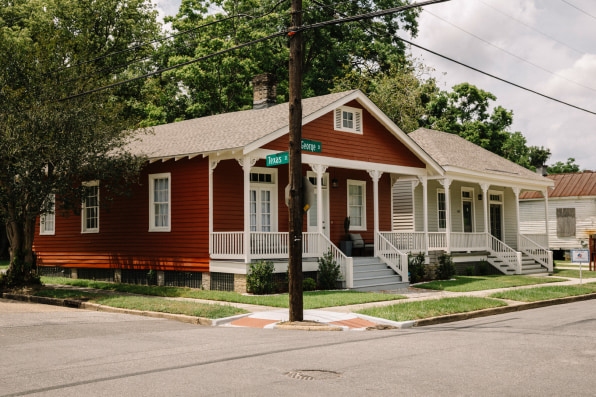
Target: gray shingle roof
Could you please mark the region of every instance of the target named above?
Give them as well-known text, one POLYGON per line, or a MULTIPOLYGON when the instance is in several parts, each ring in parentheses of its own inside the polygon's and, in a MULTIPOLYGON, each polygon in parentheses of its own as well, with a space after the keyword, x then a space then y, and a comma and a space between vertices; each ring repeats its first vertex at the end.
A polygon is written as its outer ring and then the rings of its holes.
MULTIPOLYGON (((204 117, 167 124, 153 127, 153 133, 140 136, 138 140, 129 144, 128 149, 131 153, 138 155, 145 155, 151 158, 161 158, 190 155, 241 148, 280 129, 288 126, 288 102, 259 110, 249 110, 204 117)), ((304 99, 302 103, 304 118, 342 99, 355 91, 346 91, 338 93, 304 99)))
POLYGON ((489 174, 513 177, 517 177, 539 181, 548 181, 547 179, 527 169, 501 157, 454 134, 422 128, 419 128, 408 135, 414 141, 443 167, 456 167, 472 171, 489 174))

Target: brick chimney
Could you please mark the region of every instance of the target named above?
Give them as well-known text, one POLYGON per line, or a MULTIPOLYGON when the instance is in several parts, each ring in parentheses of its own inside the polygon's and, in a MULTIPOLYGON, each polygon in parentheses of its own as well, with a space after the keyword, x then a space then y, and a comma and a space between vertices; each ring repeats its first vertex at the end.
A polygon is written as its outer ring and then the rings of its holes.
POLYGON ((276 80, 273 74, 266 73, 254 77, 252 81, 253 87, 253 109, 264 109, 276 105, 276 80))

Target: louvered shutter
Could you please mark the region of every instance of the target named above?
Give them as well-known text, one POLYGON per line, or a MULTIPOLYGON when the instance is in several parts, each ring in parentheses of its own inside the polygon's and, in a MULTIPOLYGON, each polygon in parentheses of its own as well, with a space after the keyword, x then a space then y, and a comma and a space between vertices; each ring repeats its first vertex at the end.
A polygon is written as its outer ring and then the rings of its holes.
POLYGON ((340 109, 336 109, 335 112, 335 128, 336 130, 340 130, 342 127, 342 110, 340 109))
POLYGON ((358 110, 354 112, 354 130, 359 133, 362 133, 362 114, 360 110, 358 110))

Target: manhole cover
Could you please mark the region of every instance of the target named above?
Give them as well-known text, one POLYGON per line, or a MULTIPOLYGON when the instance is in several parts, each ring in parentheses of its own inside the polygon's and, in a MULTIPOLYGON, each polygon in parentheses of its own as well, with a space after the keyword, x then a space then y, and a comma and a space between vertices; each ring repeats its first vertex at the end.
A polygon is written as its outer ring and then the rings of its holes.
POLYGON ((294 379, 303 380, 322 380, 333 379, 341 377, 341 374, 337 372, 324 370, 294 370, 286 373, 287 376, 294 379))

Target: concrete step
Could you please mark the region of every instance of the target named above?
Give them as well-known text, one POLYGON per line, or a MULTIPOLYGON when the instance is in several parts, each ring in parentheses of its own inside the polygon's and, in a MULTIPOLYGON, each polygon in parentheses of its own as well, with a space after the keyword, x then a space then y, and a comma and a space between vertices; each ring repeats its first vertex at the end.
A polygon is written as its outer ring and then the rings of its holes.
POLYGON ((353 266, 354 272, 359 271, 378 270, 383 269, 387 269, 388 267, 386 264, 378 262, 379 263, 369 264, 365 264, 355 265, 353 266))
POLYGON ((391 276, 395 276, 395 272, 392 269, 387 267, 388 266, 384 266, 384 268, 372 270, 366 269, 368 270, 357 271, 354 269, 353 277, 354 279, 355 280, 368 277, 391 276))
POLYGON ((352 257, 354 266, 355 265, 360 265, 369 264, 380 263, 380 259, 376 257, 352 257))
POLYGON ((362 277, 354 280, 354 287, 357 287, 365 285, 369 285, 384 284, 391 283, 402 282, 401 277, 395 274, 391 275, 367 275, 366 277, 362 277))

